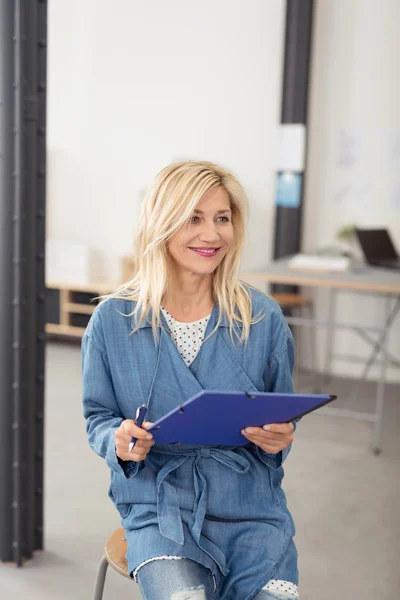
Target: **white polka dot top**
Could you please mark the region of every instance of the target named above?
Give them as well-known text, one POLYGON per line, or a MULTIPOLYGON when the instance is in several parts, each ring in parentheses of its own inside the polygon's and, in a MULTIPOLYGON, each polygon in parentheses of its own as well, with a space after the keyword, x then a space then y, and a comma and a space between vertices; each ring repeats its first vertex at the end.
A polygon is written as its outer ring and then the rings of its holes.
POLYGON ((161 309, 170 329, 172 338, 176 346, 187 366, 189 366, 193 362, 201 348, 204 338, 207 325, 211 315, 196 321, 188 323, 178 321, 162 307, 161 309))

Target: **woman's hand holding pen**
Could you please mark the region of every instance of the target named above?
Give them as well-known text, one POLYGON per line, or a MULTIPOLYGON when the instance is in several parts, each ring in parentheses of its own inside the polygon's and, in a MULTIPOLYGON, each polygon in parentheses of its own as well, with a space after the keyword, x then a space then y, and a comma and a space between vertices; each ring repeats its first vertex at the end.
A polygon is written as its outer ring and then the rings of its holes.
POLYGON ((292 423, 282 423, 278 424, 265 425, 264 427, 252 427, 242 430, 242 434, 251 442, 258 446, 267 453, 272 454, 276 454, 286 448, 292 443, 294 439, 293 435, 294 427, 292 423))
POLYGON ((139 462, 145 459, 152 446, 154 445, 154 441, 152 435, 145 430, 153 424, 149 422, 144 422, 140 428, 136 425, 134 420, 129 419, 123 421, 115 433, 116 447, 116 454, 121 460, 139 462), (137 440, 131 452, 129 450, 129 445, 133 437, 137 440))

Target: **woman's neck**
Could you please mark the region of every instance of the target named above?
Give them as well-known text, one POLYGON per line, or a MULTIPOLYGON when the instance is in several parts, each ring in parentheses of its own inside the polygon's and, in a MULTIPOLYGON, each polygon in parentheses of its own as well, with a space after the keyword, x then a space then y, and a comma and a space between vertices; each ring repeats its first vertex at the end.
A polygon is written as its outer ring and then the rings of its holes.
POLYGON ((183 322, 189 322, 198 320, 210 314, 214 306, 214 302, 212 290, 212 276, 201 276, 189 273, 182 274, 170 273, 168 280, 168 288, 162 299, 162 306, 177 320, 183 322))

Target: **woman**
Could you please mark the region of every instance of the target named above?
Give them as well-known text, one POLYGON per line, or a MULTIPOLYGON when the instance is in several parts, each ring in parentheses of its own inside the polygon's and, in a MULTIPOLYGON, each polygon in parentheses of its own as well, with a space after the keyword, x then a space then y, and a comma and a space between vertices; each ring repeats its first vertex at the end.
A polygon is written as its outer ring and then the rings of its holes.
POLYGON ((144 600, 257 600, 297 598, 297 552, 293 541, 294 525, 280 484, 283 476, 282 464, 289 451, 294 429, 293 424, 277 424, 242 432, 249 443, 240 447, 179 446, 155 444, 146 429, 151 423, 203 389, 292 392, 293 338, 276 302, 243 284, 237 278, 247 215, 247 198, 236 177, 212 163, 191 161, 174 164, 161 171, 144 200, 136 240, 134 278, 98 306, 83 337, 83 401, 89 442, 94 451, 105 458, 111 470, 110 496, 121 515, 126 534, 128 570, 140 586, 144 600), (148 405, 147 421, 140 429, 133 420, 138 405, 148 405), (127 450, 132 437, 138 439, 132 451, 127 450))

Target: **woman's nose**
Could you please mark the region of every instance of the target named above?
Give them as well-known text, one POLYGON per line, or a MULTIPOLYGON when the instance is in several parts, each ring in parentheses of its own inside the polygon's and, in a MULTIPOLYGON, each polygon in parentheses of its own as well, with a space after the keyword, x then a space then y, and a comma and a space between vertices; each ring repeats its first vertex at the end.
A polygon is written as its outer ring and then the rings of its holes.
POLYGON ((219 240, 219 234, 217 230, 216 226, 214 222, 210 223, 204 223, 202 229, 200 236, 201 241, 210 243, 219 240))

